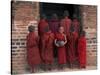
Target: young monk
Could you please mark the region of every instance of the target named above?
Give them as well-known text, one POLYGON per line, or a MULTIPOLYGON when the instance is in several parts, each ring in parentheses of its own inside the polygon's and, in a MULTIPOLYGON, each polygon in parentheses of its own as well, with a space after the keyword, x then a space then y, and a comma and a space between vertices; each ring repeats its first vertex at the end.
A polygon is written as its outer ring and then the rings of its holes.
POLYGON ((38 45, 39 43, 39 38, 35 32, 35 27, 31 25, 31 26, 28 27, 29 33, 27 36, 27 57, 28 63, 31 69, 31 72, 35 72, 34 69, 35 71, 35 67, 36 69, 41 62, 40 54, 38 45))
MULTIPOLYGON (((54 13, 53 15, 52 13, 51 19, 49 21, 49 26, 51 31, 55 34, 58 32, 58 29, 60 25, 60 22, 56 13, 54 13)), ((57 57, 57 50, 55 44, 54 47, 54 57, 57 57)))
MULTIPOLYGON (((42 13, 41 18, 38 25, 38 33, 40 37, 39 42, 39 46, 40 50, 42 47, 41 43, 42 45, 42 39, 40 38, 44 35, 45 31, 44 31, 47 26, 49 26, 47 20, 46 21, 46 16, 47 15, 43 14, 42 13)), ((41 54, 41 49, 40 52, 41 54)))
POLYGON ((85 31, 82 31, 78 40, 78 48, 79 60, 80 68, 86 68, 86 44, 85 31))
POLYGON ((44 33, 44 31, 45 27, 49 26, 47 20, 46 19, 46 15, 44 13, 41 17, 40 22, 39 20, 38 28, 39 36, 41 37, 44 33))
POLYGON ((76 14, 74 14, 73 17, 72 24, 76 33, 77 31, 78 33, 79 29, 80 25, 79 27, 80 23, 76 14))
POLYGON ((55 36, 55 45, 57 46, 58 56, 59 69, 63 69, 63 64, 66 64, 67 63, 66 52, 65 44, 67 43, 66 35, 64 33, 64 27, 62 26, 60 26, 58 32, 55 36))
POLYGON ((64 18, 61 20, 60 25, 61 26, 65 27, 64 28, 64 31, 67 36, 69 33, 72 21, 71 20, 69 17, 69 13, 66 9, 66 11, 64 11, 64 18))
POLYGON ((77 50, 78 44, 78 37, 79 37, 78 33, 74 28, 72 33, 74 37, 73 38, 74 50, 75 54, 75 58, 77 61, 78 57, 78 48, 77 50))
POLYGON ((73 33, 73 29, 71 29, 69 35, 67 37, 68 42, 66 46, 67 47, 68 59, 70 67, 71 68, 73 68, 75 60, 75 37, 76 37, 73 33))
POLYGON ((57 14, 52 14, 52 16, 50 20, 49 21, 49 26, 51 31, 55 34, 59 31, 58 30, 60 24, 57 14))
POLYGON ((42 47, 42 52, 41 50, 42 55, 41 53, 43 61, 45 65, 45 70, 51 70, 54 59, 53 51, 54 47, 53 49, 54 38, 54 34, 50 31, 48 25, 46 28, 45 26, 44 32, 45 32, 41 39, 42 39, 42 45, 41 43, 42 47))

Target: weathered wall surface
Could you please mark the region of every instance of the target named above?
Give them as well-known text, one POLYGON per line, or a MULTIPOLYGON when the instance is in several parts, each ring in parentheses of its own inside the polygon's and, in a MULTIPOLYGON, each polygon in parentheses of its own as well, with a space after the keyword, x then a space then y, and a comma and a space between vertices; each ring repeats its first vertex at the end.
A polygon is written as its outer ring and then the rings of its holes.
POLYGON ((82 6, 80 7, 82 16, 82 20, 83 28, 86 32, 87 44, 87 65, 96 65, 97 61, 96 58, 97 60, 97 7, 95 6, 91 6, 85 5, 87 6, 82 6))
POLYGON ((27 61, 26 56, 27 58, 26 51, 26 37, 28 33, 28 29, 27 29, 29 25, 33 24, 37 26, 39 14, 39 3, 35 2, 20 2, 16 1, 18 2, 12 3, 12 15, 13 13, 12 18, 12 72, 17 73, 24 73, 27 66, 27 61))

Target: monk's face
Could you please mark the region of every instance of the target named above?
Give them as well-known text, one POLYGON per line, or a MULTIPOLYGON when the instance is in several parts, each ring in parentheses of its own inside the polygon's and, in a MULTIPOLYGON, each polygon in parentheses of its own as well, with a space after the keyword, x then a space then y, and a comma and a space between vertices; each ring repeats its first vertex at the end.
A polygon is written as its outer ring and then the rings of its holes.
POLYGON ((68 16, 65 16, 65 18, 68 18, 68 16))
POLYGON ((60 27, 59 30, 60 33, 64 33, 64 27, 60 27))

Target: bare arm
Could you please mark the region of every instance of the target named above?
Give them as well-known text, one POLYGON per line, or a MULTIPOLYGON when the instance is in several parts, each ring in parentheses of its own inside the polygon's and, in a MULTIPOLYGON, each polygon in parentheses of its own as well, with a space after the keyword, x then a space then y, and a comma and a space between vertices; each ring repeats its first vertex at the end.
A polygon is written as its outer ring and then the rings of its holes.
POLYGON ((60 46, 56 43, 57 41, 57 40, 56 38, 54 42, 57 47, 58 47, 60 46))
POLYGON ((65 36, 64 34, 65 39, 65 43, 64 44, 68 43, 67 42, 66 34, 65 36))

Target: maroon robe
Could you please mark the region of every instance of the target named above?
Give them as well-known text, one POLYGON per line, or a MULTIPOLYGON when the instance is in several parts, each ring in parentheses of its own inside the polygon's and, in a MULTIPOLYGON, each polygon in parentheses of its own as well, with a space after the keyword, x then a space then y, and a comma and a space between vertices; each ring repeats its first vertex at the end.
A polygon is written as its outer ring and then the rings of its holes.
POLYGON ((55 19, 51 19, 50 21, 49 19, 49 26, 51 31, 55 34, 58 32, 59 24, 60 23, 59 20, 55 19))
POLYGON ((75 59, 79 58, 78 57, 78 48, 77 50, 78 44, 78 32, 74 31, 73 34, 74 38, 73 39, 74 46, 75 54, 75 59))
POLYGON ((86 38, 84 37, 80 37, 78 41, 78 47, 79 59, 80 67, 86 67, 86 38))
POLYGON ((80 24, 78 20, 79 19, 73 19, 72 24, 75 31, 78 32, 79 30, 79 24, 80 24))
MULTIPOLYGON (((60 47, 57 47, 58 51, 58 63, 61 64, 66 64, 67 60, 66 53, 66 47, 64 46, 60 47)), ((57 39, 57 41, 65 41, 65 36, 60 33, 58 33, 55 35, 55 39, 57 39)))
POLYGON ((54 57, 53 52, 54 47, 53 49, 54 38, 54 34, 50 32, 46 32, 48 33, 45 33, 41 39, 42 39, 42 45, 41 43, 42 47, 42 51, 41 52, 42 58, 44 62, 44 63, 48 64, 52 64, 54 60, 54 59, 53 55, 54 57))
POLYGON ((68 35, 70 30, 71 24, 72 23, 71 20, 71 18, 70 20, 67 16, 67 18, 62 19, 60 23, 60 25, 64 27, 65 33, 67 35, 68 35))
POLYGON ((40 54, 38 45, 39 41, 38 37, 34 35, 36 34, 34 32, 30 32, 27 37, 27 52, 28 64, 31 66, 38 64, 42 63, 41 62, 40 54))
POLYGON ((67 41, 67 46, 66 44, 68 51, 67 49, 68 53, 68 57, 69 63, 73 63, 75 59, 75 50, 74 46, 75 48, 74 44, 75 46, 74 42, 74 38, 73 33, 70 33, 67 37, 68 43, 67 41))
POLYGON ((48 22, 44 19, 41 19, 39 22, 38 27, 39 36, 41 37, 44 33, 45 26, 46 28, 48 26, 48 22))
MULTIPOLYGON (((39 42, 39 46, 40 50, 42 47, 41 43, 42 45, 42 39, 41 38, 44 34, 45 32, 44 31, 47 26, 49 26, 47 21, 45 19, 41 19, 39 22, 38 27, 38 33, 40 37, 39 42)), ((40 52, 41 54, 41 49, 40 52)), ((42 57, 42 56, 41 55, 41 57, 42 57)))

